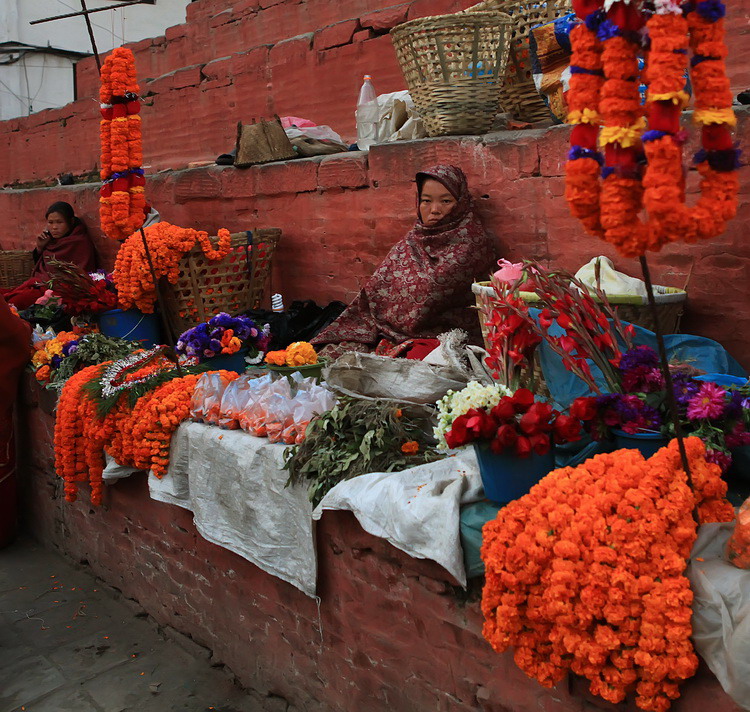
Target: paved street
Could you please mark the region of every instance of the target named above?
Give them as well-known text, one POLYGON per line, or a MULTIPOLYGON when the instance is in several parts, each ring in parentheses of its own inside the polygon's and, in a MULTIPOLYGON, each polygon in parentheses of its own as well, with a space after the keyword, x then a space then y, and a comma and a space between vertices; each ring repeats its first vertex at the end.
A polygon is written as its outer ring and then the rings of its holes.
POLYGON ((0 551, 0 712, 153 712, 180 711, 259 712, 264 709, 286 710, 286 701, 276 698, 261 699, 237 687, 225 670, 211 665, 210 652, 171 631, 161 631, 137 605, 105 587, 87 572, 75 568, 57 555, 26 539, 0 551))

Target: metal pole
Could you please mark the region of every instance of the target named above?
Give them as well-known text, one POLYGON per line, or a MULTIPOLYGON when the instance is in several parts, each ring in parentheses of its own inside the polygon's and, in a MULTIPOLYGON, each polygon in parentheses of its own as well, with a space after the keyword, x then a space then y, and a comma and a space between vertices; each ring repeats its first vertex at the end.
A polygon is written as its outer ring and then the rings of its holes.
POLYGON ((143 226, 139 229, 143 243, 145 253, 149 266, 156 293, 162 324, 169 346, 175 358, 175 364, 177 372, 181 377, 183 374, 176 351, 174 338, 169 324, 167 318, 165 307, 153 264, 151 254, 143 226))
MULTIPOLYGON (((688 485, 692 493, 695 494, 695 489, 685 447, 683 432, 674 391, 673 383, 658 315, 649 266, 645 254, 639 258, 647 292, 649 305, 654 323, 654 330, 656 337, 663 376, 665 381, 667 405, 672 415, 672 422, 684 471, 687 477, 688 485)), ((697 503, 692 511, 696 524, 700 523, 697 503)))
POLYGON ((95 42, 95 38, 92 25, 90 20, 89 13, 86 6, 85 0, 80 0, 82 9, 88 32, 93 51, 99 74, 101 74, 101 62, 97 47, 95 42))
POLYGON ((115 9, 119 9, 130 5, 143 4, 144 0, 129 0, 121 2, 117 5, 112 5, 99 8, 94 8, 89 10, 73 12, 36 20, 30 21, 30 25, 40 24, 52 21, 85 15, 93 14, 93 13, 115 9))

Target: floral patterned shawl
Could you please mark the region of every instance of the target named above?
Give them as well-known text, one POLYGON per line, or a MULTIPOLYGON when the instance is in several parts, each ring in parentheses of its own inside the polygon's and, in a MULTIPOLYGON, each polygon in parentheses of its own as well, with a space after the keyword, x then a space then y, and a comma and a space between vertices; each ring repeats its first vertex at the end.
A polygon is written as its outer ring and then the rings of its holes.
POLYGON ((417 174, 417 221, 413 229, 394 246, 358 295, 337 320, 312 341, 317 345, 339 345, 337 349, 327 348, 326 353, 333 356, 348 350, 371 351, 384 339, 395 344, 416 338, 429 338, 455 328, 465 328, 477 343, 481 343, 477 312, 469 307, 474 301, 471 289, 472 280, 486 278, 495 259, 493 240, 486 232, 477 216, 464 173, 456 166, 439 165, 417 174), (419 216, 419 195, 423 182, 430 177, 444 185, 457 200, 457 204, 448 216, 432 227, 424 226, 419 216))

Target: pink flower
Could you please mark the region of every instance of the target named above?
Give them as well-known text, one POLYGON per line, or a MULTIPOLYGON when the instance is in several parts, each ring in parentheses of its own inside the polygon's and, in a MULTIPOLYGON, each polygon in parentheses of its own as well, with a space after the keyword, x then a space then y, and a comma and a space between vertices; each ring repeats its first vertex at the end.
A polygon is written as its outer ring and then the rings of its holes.
POLYGON ((43 305, 47 304, 50 300, 55 297, 53 290, 47 289, 42 296, 37 299, 35 303, 37 305, 43 305))
POLYGON ((732 463, 732 459, 731 455, 721 451, 708 448, 706 451, 706 461, 712 463, 719 465, 724 474, 728 470, 732 463))
POLYGON ((502 282, 512 283, 517 281, 523 274, 523 263, 512 263, 504 259, 497 261, 500 268, 494 273, 494 277, 498 280, 502 282))
POLYGON ((726 390, 720 386, 710 382, 705 382, 701 387, 697 394, 688 402, 687 415, 691 420, 707 418, 712 419, 718 418, 723 415, 725 409, 726 395, 726 390))

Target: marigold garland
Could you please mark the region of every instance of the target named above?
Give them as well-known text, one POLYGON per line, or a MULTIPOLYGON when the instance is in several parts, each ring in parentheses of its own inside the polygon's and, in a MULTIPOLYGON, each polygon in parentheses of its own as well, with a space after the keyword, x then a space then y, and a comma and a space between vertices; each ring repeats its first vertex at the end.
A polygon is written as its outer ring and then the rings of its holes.
MULTIPOLYGON (((200 244, 207 258, 212 261, 223 259, 231 250, 231 236, 228 230, 223 228, 218 231, 219 240, 215 248, 212 244, 207 233, 189 228, 183 228, 161 221, 144 229, 157 281, 164 276, 172 285, 176 283, 180 273, 179 264, 182 257, 193 248, 197 241, 200 244)), ((157 297, 155 284, 152 277, 142 238, 139 232, 128 237, 118 251, 113 274, 113 280, 117 289, 121 308, 125 309, 136 308, 145 313, 152 313, 157 297)))
POLYGON ((702 522, 731 521, 734 510, 724 498, 726 491, 719 467, 706 461, 703 443, 694 437, 685 440, 695 491, 689 487, 675 440, 647 461, 637 450, 621 450, 592 458, 576 468, 563 468, 550 473, 527 495, 507 505, 484 527, 482 555, 487 570, 483 595, 484 635, 498 653, 515 647, 515 661, 524 672, 546 686, 553 686, 569 671, 589 679, 592 692, 615 704, 634 691, 637 707, 654 712, 664 712, 679 695, 679 683, 695 674, 697 661, 690 638, 692 593, 684 572, 697 529, 691 514, 696 503, 702 522))
POLYGON ((182 421, 188 419, 192 397, 200 374, 192 374, 170 380, 155 387, 144 395, 131 407, 125 392, 103 418, 99 415, 96 400, 90 396, 90 384, 101 379, 111 362, 85 368, 72 376, 63 387, 58 405, 55 433, 56 472, 65 480, 65 497, 68 502, 76 501, 79 483, 88 481, 91 486, 91 503, 97 505, 101 504, 103 487, 104 452, 108 453, 121 465, 152 471, 159 478, 167 472, 172 435, 182 421))
POLYGON ((643 78, 638 78, 637 55, 642 37, 639 31, 645 18, 633 3, 615 2, 604 12, 601 0, 576 0, 573 7, 584 22, 571 32, 572 57, 568 123, 574 124, 566 173, 566 196, 573 214, 581 220, 588 233, 607 239, 626 257, 638 256, 677 240, 691 242, 719 235, 737 211, 738 155, 729 130, 736 123, 724 60, 727 53, 724 37, 724 5, 717 0, 685 5, 685 10, 668 0, 655 2, 655 10, 646 20, 647 63, 643 78), (685 205, 680 113, 688 98, 683 89, 688 49, 692 50, 691 75, 695 96, 694 122, 702 126, 702 149, 694 156, 701 179, 699 200, 691 209, 685 205), (647 82, 647 132, 639 99, 638 82, 647 82), (638 216, 644 206, 649 218, 643 223, 638 216), (597 151, 597 137, 605 152, 597 151))
POLYGON ((120 46, 114 49, 102 65, 100 95, 102 119, 100 123, 101 163, 100 175, 103 182, 100 194, 100 220, 103 231, 113 239, 124 239, 140 228, 144 219, 145 196, 141 130, 140 105, 133 52, 120 46))

